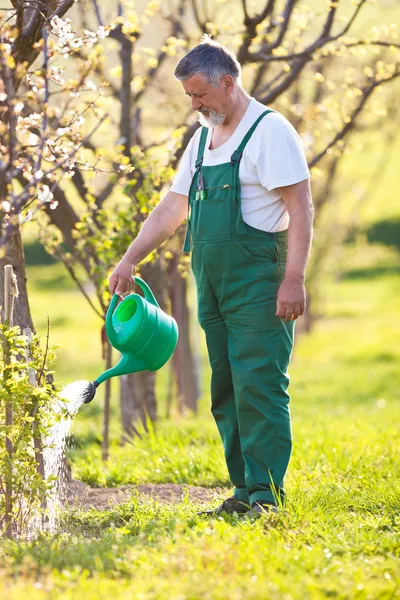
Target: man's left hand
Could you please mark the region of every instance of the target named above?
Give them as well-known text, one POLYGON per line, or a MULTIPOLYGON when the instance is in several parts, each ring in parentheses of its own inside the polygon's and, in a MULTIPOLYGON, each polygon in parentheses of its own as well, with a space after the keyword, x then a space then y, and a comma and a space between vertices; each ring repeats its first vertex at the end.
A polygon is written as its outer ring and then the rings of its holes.
POLYGON ((288 322, 292 320, 296 320, 299 316, 303 314, 306 306, 306 295, 304 282, 303 278, 289 277, 285 277, 280 286, 277 297, 277 310, 276 315, 288 322))

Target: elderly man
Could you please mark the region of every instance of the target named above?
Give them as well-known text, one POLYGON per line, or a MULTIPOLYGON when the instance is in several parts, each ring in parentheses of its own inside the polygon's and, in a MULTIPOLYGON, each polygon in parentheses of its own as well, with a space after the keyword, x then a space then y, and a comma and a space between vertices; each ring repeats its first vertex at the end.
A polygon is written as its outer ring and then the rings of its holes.
POLYGON ((199 118, 201 125, 190 141, 170 190, 150 215, 110 278, 110 292, 122 293, 127 290, 135 266, 168 237, 188 217, 184 251, 192 251, 192 269, 196 280, 199 322, 205 332, 212 373, 211 388, 211 409, 222 439, 227 466, 234 491, 233 496, 205 514, 250 512, 257 515, 273 509, 285 501, 284 482, 292 447, 287 371, 292 350, 295 320, 305 311, 305 272, 311 246, 313 211, 309 182, 309 172, 300 139, 293 127, 281 114, 265 107, 247 94, 241 86, 241 70, 236 58, 223 46, 206 37, 179 62, 175 73, 199 118))

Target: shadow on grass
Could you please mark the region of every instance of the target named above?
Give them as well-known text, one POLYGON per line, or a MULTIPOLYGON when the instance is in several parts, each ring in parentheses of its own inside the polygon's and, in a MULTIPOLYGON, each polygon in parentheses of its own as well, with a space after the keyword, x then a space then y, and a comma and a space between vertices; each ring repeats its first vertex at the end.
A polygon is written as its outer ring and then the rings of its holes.
POLYGON ((33 242, 25 243, 24 246, 25 261, 27 266, 39 266, 55 264, 57 262, 45 249, 38 240, 33 242))
POLYGON ((35 278, 34 284, 35 288, 39 291, 48 291, 61 290, 63 291, 77 288, 70 277, 67 272, 56 275, 50 278, 35 278))
POLYGON ((345 271, 341 274, 341 280, 346 280, 373 279, 384 276, 389 275, 400 275, 400 267, 395 265, 390 265, 386 266, 376 266, 363 268, 353 269, 345 271))
POLYGON ((400 252, 400 218, 389 220, 383 220, 376 222, 369 228, 365 232, 369 243, 373 244, 377 243, 389 246, 400 252))
POLYGON ((350 364, 370 364, 383 363, 387 364, 388 363, 394 363, 398 362, 398 356, 392 353, 388 352, 382 352, 382 353, 363 355, 359 355, 348 358, 347 361, 350 364))
MULTIPOLYGON (((360 233, 365 236, 369 244, 377 244, 389 247, 395 251, 400 252, 400 218, 377 221, 368 228, 356 229, 350 234, 346 240, 346 244, 355 244, 357 237, 360 233)), ((354 280, 361 279, 372 279, 387 275, 400 275, 400 267, 396 265, 389 265, 383 266, 373 265, 362 268, 353 269, 342 272, 341 279, 350 279, 354 280)))

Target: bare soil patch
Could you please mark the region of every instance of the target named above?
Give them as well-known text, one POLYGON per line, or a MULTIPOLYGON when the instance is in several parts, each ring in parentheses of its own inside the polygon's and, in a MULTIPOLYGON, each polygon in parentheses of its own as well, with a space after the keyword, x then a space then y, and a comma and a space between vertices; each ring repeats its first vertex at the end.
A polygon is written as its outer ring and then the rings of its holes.
POLYGON ((74 480, 65 484, 62 496, 62 501, 65 506, 75 507, 90 510, 88 509, 106 510, 114 507, 119 504, 127 501, 130 497, 138 495, 146 498, 151 498, 159 502, 170 504, 179 504, 188 494, 189 500, 200 503, 217 503, 220 498, 229 495, 221 488, 206 488, 198 486, 194 486, 175 484, 155 484, 125 485, 112 488, 92 488, 80 481, 74 480))

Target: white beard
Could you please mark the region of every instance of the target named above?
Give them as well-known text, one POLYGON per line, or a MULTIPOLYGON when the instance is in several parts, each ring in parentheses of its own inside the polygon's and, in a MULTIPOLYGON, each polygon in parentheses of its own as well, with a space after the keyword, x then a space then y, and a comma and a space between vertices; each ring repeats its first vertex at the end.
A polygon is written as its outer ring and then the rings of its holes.
POLYGON ((215 110, 209 109, 209 113, 207 117, 202 112, 198 111, 199 121, 201 125, 208 128, 212 128, 217 127, 223 124, 225 119, 225 116, 216 112, 215 110))

